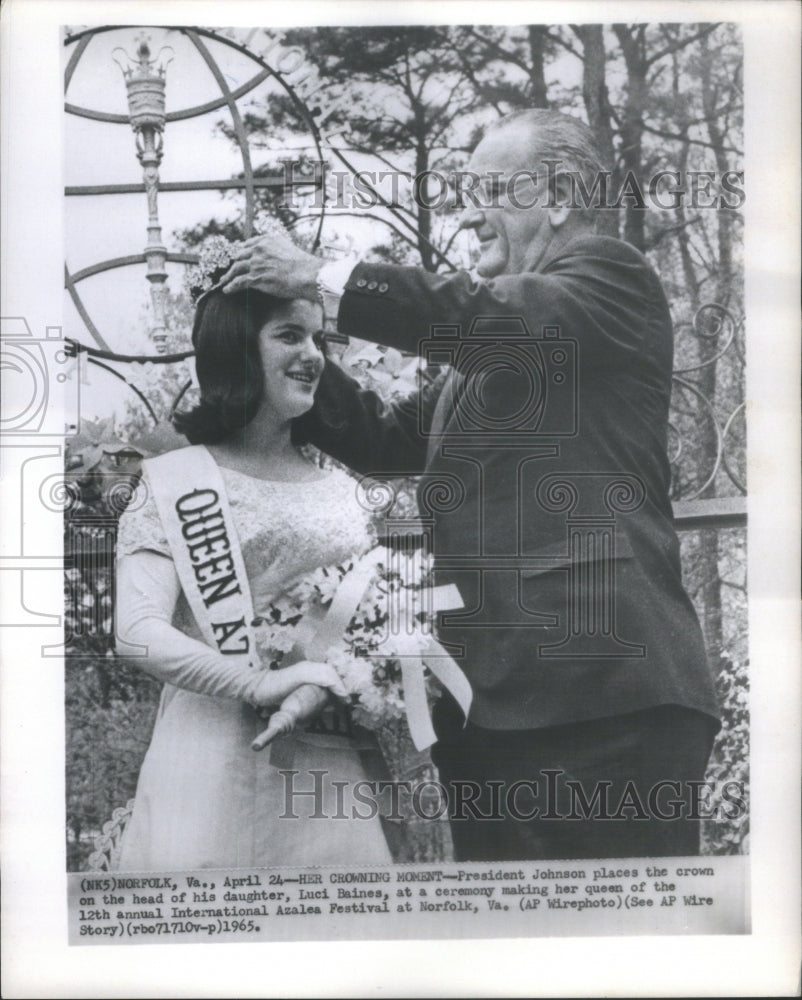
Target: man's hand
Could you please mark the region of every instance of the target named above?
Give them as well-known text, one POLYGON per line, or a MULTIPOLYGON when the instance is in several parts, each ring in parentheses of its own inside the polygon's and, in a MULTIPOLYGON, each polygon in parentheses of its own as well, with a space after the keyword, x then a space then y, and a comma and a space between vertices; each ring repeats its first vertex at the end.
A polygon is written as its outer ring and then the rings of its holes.
POLYGON ((231 293, 252 289, 281 298, 290 299, 303 298, 318 302, 317 275, 324 261, 301 250, 284 234, 272 233, 268 236, 255 237, 245 242, 235 256, 235 260, 222 279, 224 293, 231 293))

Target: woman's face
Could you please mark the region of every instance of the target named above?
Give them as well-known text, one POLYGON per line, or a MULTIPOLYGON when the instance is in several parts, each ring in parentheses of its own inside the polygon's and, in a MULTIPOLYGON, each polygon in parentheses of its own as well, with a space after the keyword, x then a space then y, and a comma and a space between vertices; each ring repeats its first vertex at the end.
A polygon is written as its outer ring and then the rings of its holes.
POLYGON ((264 376, 264 390, 263 405, 268 405, 282 420, 290 420, 300 416, 312 407, 315 393, 324 365, 324 356, 320 347, 322 335, 323 311, 319 305, 301 299, 289 300, 278 307, 259 332, 259 346, 264 376))

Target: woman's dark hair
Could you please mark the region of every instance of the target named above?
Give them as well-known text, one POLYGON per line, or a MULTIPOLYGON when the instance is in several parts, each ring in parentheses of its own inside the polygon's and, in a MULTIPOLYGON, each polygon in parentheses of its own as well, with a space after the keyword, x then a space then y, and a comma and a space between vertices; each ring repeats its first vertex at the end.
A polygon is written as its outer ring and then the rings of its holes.
POLYGON ((250 291, 227 295, 220 291, 215 291, 198 301, 192 332, 197 377, 200 388, 200 402, 193 409, 173 414, 173 425, 193 444, 213 444, 223 440, 244 427, 255 417, 263 396, 263 371, 259 347, 259 333, 282 300, 258 292, 250 291))

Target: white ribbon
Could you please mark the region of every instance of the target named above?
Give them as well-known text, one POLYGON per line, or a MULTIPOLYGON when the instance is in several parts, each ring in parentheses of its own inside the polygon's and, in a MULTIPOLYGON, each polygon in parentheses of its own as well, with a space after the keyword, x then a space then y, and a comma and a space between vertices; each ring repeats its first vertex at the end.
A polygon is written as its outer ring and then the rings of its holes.
MULTIPOLYGON (((431 636, 424 651, 418 656, 400 656, 405 708, 411 738, 417 750, 425 750, 437 740, 429 714, 424 672, 427 666, 454 698, 467 718, 472 698, 471 687, 463 672, 438 641, 431 636)), ((341 640, 379 564, 386 560, 385 549, 375 548, 362 557, 339 585, 326 615, 312 638, 305 645, 306 656, 311 659, 324 660, 330 648, 341 640)), ((434 610, 463 607, 463 602, 455 585, 448 585, 432 589, 431 594, 434 610)))
POLYGON ((330 647, 342 638, 379 564, 384 558, 383 549, 374 548, 360 558, 353 568, 348 572, 339 585, 326 614, 320 623, 314 635, 306 644, 306 652, 309 659, 320 661, 324 660, 330 647))

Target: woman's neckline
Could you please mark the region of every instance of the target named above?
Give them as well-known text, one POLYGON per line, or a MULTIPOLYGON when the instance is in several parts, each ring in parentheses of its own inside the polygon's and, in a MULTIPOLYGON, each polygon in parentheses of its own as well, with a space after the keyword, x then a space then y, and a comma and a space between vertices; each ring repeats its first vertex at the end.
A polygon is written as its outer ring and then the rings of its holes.
MULTIPOLYGON (((208 453, 212 459, 222 471, 229 472, 256 482, 265 483, 295 485, 309 485, 313 483, 325 482, 330 477, 330 472, 325 472, 321 475, 317 475, 312 478, 306 479, 283 479, 271 477, 266 478, 257 476, 251 474, 221 463, 208 447, 204 445, 208 453)), ((314 468, 311 463, 309 463, 310 468, 314 468)))
POLYGON ((267 478, 258 477, 231 467, 217 464, 223 473, 231 473, 258 483, 271 484, 308 486, 312 484, 324 483, 332 473, 326 472, 320 476, 304 480, 298 480, 267 478))

